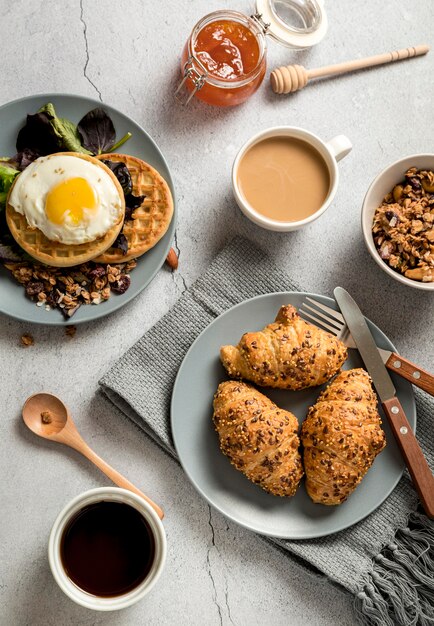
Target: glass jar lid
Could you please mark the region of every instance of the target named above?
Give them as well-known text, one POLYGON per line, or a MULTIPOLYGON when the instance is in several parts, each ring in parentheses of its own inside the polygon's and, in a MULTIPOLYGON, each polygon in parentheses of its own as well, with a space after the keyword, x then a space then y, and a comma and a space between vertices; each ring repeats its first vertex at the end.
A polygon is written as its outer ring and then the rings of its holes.
POLYGON ((256 18, 262 25, 265 32, 271 36, 278 42, 288 47, 295 48, 308 48, 320 42, 325 35, 328 27, 327 17, 322 0, 256 0, 256 18))

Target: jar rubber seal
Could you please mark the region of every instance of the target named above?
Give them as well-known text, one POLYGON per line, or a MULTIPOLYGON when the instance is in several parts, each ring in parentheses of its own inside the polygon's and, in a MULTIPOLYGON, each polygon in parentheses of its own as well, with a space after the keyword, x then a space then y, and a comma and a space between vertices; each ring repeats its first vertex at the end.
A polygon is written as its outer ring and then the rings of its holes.
POLYGON ((328 28, 328 21, 322 0, 256 0, 255 4, 256 12, 255 19, 260 22, 266 34, 270 36, 279 43, 288 47, 301 49, 310 47, 320 42, 324 37, 328 28))

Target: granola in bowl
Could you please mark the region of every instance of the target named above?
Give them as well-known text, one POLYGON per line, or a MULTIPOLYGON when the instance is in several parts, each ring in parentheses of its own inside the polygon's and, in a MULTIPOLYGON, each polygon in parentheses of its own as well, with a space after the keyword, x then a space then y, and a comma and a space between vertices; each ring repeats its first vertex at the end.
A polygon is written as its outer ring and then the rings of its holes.
POLYGON ((386 195, 380 207, 376 209, 373 221, 372 230, 375 246, 381 258, 389 267, 410 279, 426 283, 434 282, 434 172, 430 170, 421 170, 414 167, 408 169, 402 182, 394 186, 393 190, 386 195))

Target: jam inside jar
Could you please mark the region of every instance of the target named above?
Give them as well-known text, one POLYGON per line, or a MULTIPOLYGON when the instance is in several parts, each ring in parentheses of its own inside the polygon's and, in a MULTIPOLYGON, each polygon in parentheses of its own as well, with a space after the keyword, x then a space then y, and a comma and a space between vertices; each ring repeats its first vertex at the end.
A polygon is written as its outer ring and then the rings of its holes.
POLYGON ((258 89, 264 77, 266 69, 266 47, 264 33, 253 19, 234 11, 217 11, 206 16, 196 25, 184 48, 181 61, 184 77, 177 94, 184 85, 189 93, 186 103, 193 96, 209 104, 221 106, 232 106, 244 102, 258 89))

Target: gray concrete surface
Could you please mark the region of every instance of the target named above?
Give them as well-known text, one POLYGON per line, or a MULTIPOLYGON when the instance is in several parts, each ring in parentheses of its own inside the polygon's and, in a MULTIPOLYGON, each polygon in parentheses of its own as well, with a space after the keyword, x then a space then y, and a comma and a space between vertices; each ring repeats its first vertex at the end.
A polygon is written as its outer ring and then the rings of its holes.
MULTIPOLYGON (((394 340, 402 353, 433 370, 433 295, 404 288, 381 272, 365 251, 359 225, 360 206, 368 185, 377 172, 397 158, 416 152, 432 151, 433 52, 428 57, 310 85, 302 92, 286 99, 273 96, 266 84, 245 106, 225 111, 193 102, 187 110, 176 106, 171 95, 178 79, 180 51, 194 23, 207 12, 223 7, 249 11, 251 3, 215 0, 151 2, 147 0, 0 1, 1 104, 18 97, 48 91, 71 92, 100 98, 138 120, 159 143, 172 169, 180 207, 176 242, 180 252, 179 273, 160 272, 148 289, 118 313, 94 325, 80 326, 74 339, 66 338, 62 329, 33 327, 0 316, 0 381, 2 416, 0 425, 1 526, 0 535, 0 624, 5 625, 146 624, 158 625, 274 625, 350 626, 353 622, 350 597, 327 582, 310 575, 254 535, 227 522, 197 495, 177 465, 131 424, 119 416, 96 394, 98 379, 116 359, 171 307, 185 287, 201 274, 218 250, 235 234, 244 234, 265 248, 307 290, 327 294, 339 283, 352 291, 367 314, 394 340), (43 388, 60 394, 71 408, 79 428, 92 447, 164 507, 169 545, 167 565, 162 579, 150 596, 133 608, 111 615, 92 613, 75 605, 61 593, 51 576, 47 561, 47 540, 52 522, 65 503, 81 491, 106 483, 106 479, 76 454, 36 438, 20 424, 19 410, 26 396, 43 388), (326 139, 343 132, 354 142, 353 153, 341 163, 341 184, 332 208, 307 230, 286 235, 264 232, 242 217, 232 197, 229 182, 231 163, 238 148, 250 135, 271 125, 298 124, 326 139), (22 332, 34 334, 35 346, 24 350, 18 343, 22 332)), ((309 52, 291 52, 269 42, 269 66, 295 62, 311 67, 432 41, 433 2, 422 0, 410 5, 403 0, 352 2, 338 0, 327 2, 330 30, 324 42, 309 52)))

